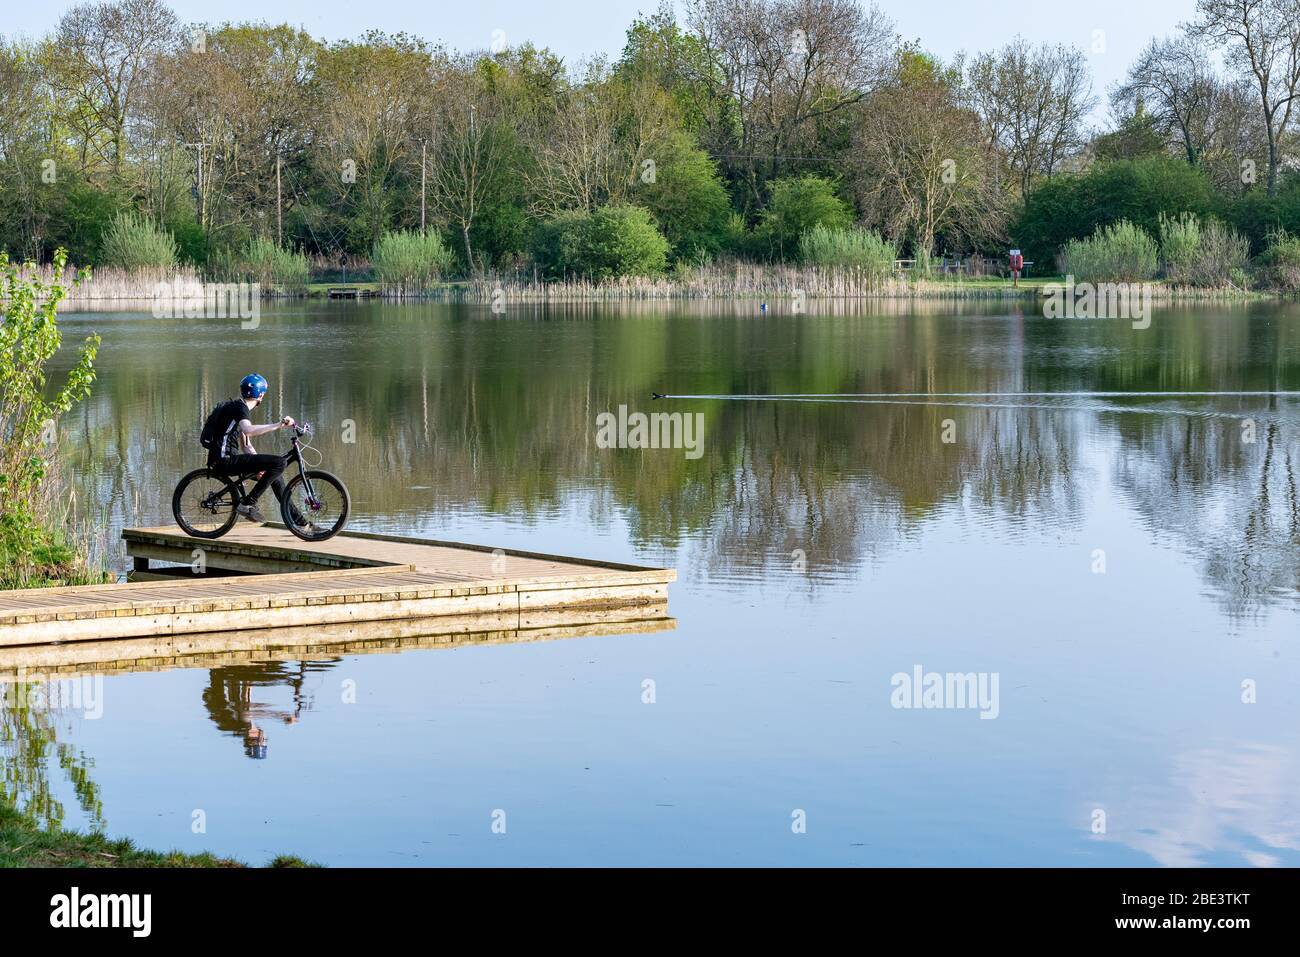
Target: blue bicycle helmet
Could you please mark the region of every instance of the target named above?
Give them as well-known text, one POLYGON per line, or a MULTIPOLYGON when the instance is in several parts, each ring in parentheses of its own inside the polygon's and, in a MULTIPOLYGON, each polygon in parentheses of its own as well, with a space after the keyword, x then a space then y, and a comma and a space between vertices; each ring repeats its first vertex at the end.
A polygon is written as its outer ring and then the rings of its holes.
POLYGON ((241 380, 240 389, 241 396, 246 399, 260 398, 267 392, 269 387, 266 379, 258 374, 249 374, 241 380))

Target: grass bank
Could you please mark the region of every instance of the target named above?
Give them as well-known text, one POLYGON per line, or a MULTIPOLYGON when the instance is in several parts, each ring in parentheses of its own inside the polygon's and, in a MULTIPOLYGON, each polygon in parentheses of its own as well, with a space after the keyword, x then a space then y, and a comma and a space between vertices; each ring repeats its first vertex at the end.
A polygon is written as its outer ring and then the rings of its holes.
MULTIPOLYGON (((61 867, 128 868, 155 867, 180 868, 242 868, 250 866, 242 862, 205 853, 189 854, 179 851, 158 852, 138 848, 129 840, 108 838, 102 835, 65 830, 41 830, 13 809, 0 805, 0 867, 61 867)), ((294 856, 281 855, 272 860, 265 866, 280 868, 317 867, 294 856)))

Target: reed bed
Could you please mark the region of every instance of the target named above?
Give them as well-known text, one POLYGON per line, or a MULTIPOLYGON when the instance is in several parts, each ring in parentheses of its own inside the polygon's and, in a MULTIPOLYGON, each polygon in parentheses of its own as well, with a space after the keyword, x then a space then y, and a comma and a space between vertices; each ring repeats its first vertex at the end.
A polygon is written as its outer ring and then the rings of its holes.
POLYGON ((620 301, 670 299, 786 299, 801 294, 810 299, 953 298, 1018 299, 1033 295, 1032 290, 964 282, 960 279, 945 281, 914 277, 902 272, 883 277, 875 267, 737 263, 690 268, 665 277, 623 277, 594 282, 580 277, 547 282, 527 275, 486 275, 457 286, 446 286, 436 292, 438 298, 475 302, 491 302, 497 297, 514 302, 597 301, 620 301))
MULTIPOLYGON (((115 300, 152 300, 159 282, 170 286, 176 279, 183 283, 200 282, 204 279, 199 272, 189 267, 130 270, 108 267, 94 269, 88 278, 73 287, 70 280, 76 271, 70 267, 65 273, 64 281, 70 286, 66 302, 81 302, 115 300)), ((22 267, 22 272, 29 275, 33 272, 46 282, 52 281, 53 271, 50 265, 22 267)))
MULTIPOLYGON (((659 278, 629 276, 597 281, 581 278, 548 281, 529 273, 482 274, 461 282, 439 282, 422 289, 406 284, 384 284, 378 294, 389 301, 441 301, 489 304, 500 299, 510 303, 621 302, 692 300, 793 300, 800 290, 807 300, 1028 300, 1051 288, 1025 284, 1018 288, 959 277, 948 279, 929 278, 903 269, 885 277, 870 267, 735 262, 682 269, 659 278)), ((64 303, 74 310, 93 308, 98 302, 152 302, 158 284, 201 282, 208 278, 191 267, 129 271, 112 268, 95 269, 88 280, 71 289, 64 303)), ((1216 301, 1240 298, 1246 290, 1230 282, 1219 288, 1194 287, 1176 283, 1152 283, 1152 295, 1156 301, 1216 301)), ((284 295, 286 290, 263 285, 263 297, 284 295)), ((49 265, 35 268, 44 280, 52 279, 49 265)))

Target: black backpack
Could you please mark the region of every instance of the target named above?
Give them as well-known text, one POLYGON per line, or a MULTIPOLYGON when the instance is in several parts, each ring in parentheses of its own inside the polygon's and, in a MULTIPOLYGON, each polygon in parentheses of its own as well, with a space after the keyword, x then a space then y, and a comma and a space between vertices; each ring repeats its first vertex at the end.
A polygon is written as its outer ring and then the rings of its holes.
POLYGON ((218 404, 208 416, 202 428, 200 439, 200 445, 206 450, 220 452, 220 447, 223 437, 218 431, 218 413, 234 399, 229 399, 218 404))

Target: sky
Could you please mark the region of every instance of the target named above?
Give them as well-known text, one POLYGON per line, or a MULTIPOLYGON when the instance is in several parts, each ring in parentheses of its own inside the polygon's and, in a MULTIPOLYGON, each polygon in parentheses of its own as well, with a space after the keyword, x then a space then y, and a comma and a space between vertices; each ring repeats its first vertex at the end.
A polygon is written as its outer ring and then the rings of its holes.
MULTIPOLYGON (((409 33, 463 50, 489 47, 496 38, 512 45, 531 40, 574 62, 599 52, 613 57, 621 51, 625 30, 639 12, 653 12, 660 0, 479 0, 466 4, 403 0, 175 0, 169 4, 183 21, 216 23, 228 20, 265 20, 299 25, 326 41, 355 36, 368 29, 409 33)), ((1026 2, 1018 5, 978 4, 968 0, 888 0, 880 4, 905 40, 919 39, 925 48, 942 57, 999 47, 1019 33, 1032 41, 1077 45, 1089 54, 1096 94, 1103 100, 1106 88, 1123 77, 1128 65, 1152 36, 1169 34, 1195 14, 1195 0, 1090 0, 1086 3, 1026 2)), ((0 33, 34 38, 48 32, 72 3, 57 1, 39 4, 13 4, 0 18, 0 33)), ((686 0, 676 0, 680 16, 686 0)), ((1100 107, 1097 120, 1106 114, 1100 107)))

